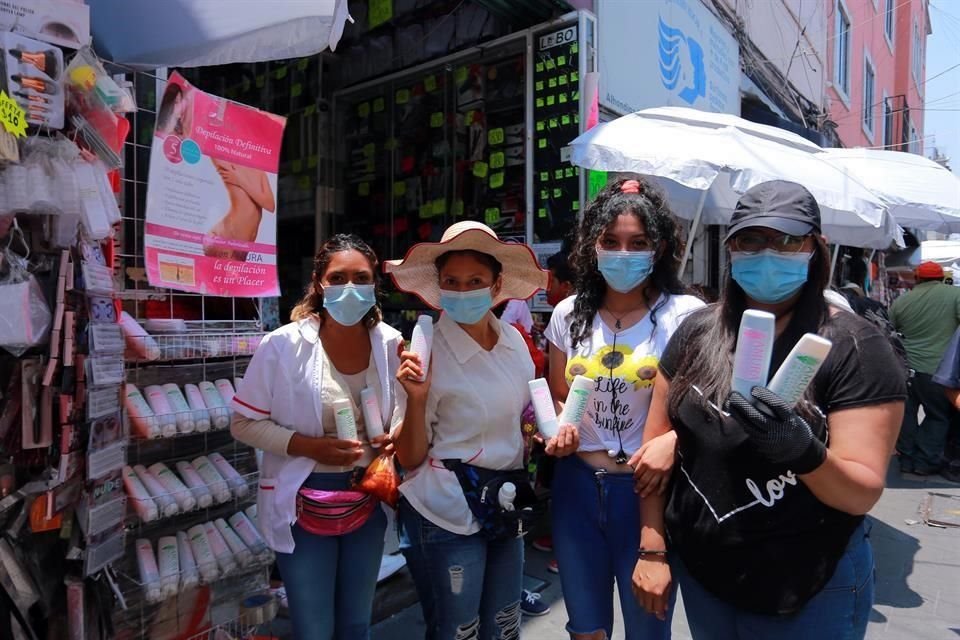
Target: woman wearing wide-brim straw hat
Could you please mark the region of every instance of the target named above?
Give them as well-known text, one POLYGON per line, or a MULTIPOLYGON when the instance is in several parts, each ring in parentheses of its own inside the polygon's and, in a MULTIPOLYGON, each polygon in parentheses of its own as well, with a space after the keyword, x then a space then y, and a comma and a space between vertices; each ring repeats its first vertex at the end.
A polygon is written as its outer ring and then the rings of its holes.
MULTIPOLYGON (((467 220, 448 227, 440 242, 414 245, 403 260, 387 261, 385 268, 399 288, 416 295, 432 308, 444 311, 435 325, 428 375, 419 383, 424 365, 416 353, 403 352, 397 376, 399 397, 406 396, 406 410, 395 440, 398 459, 408 472, 400 488, 399 519, 403 533, 402 547, 419 593, 429 638, 477 637, 482 638, 516 637, 519 632, 523 558, 522 538, 504 533, 490 518, 474 509, 480 491, 472 492, 467 477, 481 478, 495 486, 523 466, 522 413, 531 400, 527 383, 534 378, 534 366, 520 332, 491 313, 493 306, 507 299, 526 299, 548 285, 548 272, 541 270, 528 246, 502 242, 488 226, 467 220)), ((557 437, 547 443, 551 450, 576 448, 576 430, 565 426, 557 437)), ((517 485, 519 508, 524 487, 517 485)))

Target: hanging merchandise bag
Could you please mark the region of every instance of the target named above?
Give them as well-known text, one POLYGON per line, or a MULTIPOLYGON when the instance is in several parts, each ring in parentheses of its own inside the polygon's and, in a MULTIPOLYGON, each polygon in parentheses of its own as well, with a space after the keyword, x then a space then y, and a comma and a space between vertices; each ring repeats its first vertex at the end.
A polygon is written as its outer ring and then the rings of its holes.
POLYGON ((368 466, 362 479, 356 488, 375 497, 391 507, 396 509, 400 497, 399 490, 400 479, 394 461, 394 453, 382 453, 368 466))
POLYGON ((0 252, 0 300, 5 301, 0 307, 0 347, 17 356, 22 355, 28 348, 45 343, 51 325, 52 315, 41 287, 33 275, 28 272, 27 256, 29 252, 20 227, 14 222, 7 244, 0 252), (12 249, 14 240, 18 240, 27 252, 23 257, 12 249))

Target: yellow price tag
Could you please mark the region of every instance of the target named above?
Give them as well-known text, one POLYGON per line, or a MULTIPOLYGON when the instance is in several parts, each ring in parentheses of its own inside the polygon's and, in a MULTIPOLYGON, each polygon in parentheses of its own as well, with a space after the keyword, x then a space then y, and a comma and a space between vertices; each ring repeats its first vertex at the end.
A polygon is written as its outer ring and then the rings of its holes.
POLYGON ((569 125, 571 121, 570 115, 568 114, 564 114, 561 118, 561 125, 569 125))
POLYGON ((288 67, 285 65, 274 71, 274 77, 279 80, 285 78, 288 72, 288 67))
POLYGON ((368 28, 372 29, 393 18, 393 4, 392 0, 370 0, 368 11, 368 28))
POLYGON ((563 75, 558 78, 558 84, 562 86, 567 85, 568 83, 568 77, 567 75, 563 75))
POLYGON ((569 73, 571 83, 575 83, 579 81, 579 73, 576 71, 569 73))
POLYGON ((359 118, 367 118, 370 113, 370 106, 369 102, 364 102, 358 105, 357 111, 359 118))
POLYGON ((304 112, 305 116, 309 117, 313 115, 317 112, 317 107, 315 104, 311 104, 306 107, 304 112))
POLYGON ((564 170, 564 176, 565 178, 569 178, 574 177, 575 173, 575 169, 572 167, 566 167, 564 170))
POLYGON ((535 91, 542 91, 544 88, 544 83, 542 80, 538 80, 535 84, 535 91))
POLYGON ((556 99, 554 95, 548 95, 546 99, 546 105, 548 106, 552 106, 556 103, 556 99))
POLYGON ((550 195, 550 193, 549 189, 541 189, 540 192, 540 198, 541 200, 545 200, 549 199, 550 195))
POLYGON ((542 207, 538 209, 538 218, 547 218, 547 209, 543 207, 542 207))
POLYGON ((485 221, 487 225, 492 225, 497 223, 500 219, 500 209, 496 207, 485 208, 484 215, 485 221))
POLYGON ((291 97, 299 97, 302 93, 302 84, 296 83, 291 86, 291 97))
POLYGON ((472 174, 478 178, 486 178, 488 174, 488 164, 482 161, 477 161, 473 163, 472 174))
POLYGON ((504 152, 493 152, 490 157, 490 167, 496 169, 503 168, 505 164, 505 156, 504 152))
POLYGON ((574 200, 571 206, 572 210, 577 211, 580 207, 579 200, 574 200))
POLYGON ((537 73, 541 73, 543 72, 545 67, 543 62, 537 62, 535 68, 535 72, 537 73))
POLYGON ((392 192, 394 197, 401 197, 405 195, 407 191, 407 186, 405 181, 397 181, 393 183, 392 192))
POLYGON ((578 42, 573 42, 571 45, 569 50, 571 55, 578 53, 579 49, 578 42))
POLYGON ((505 138, 504 129, 502 128, 496 128, 490 130, 488 134, 488 143, 491 145, 496 145, 503 144, 505 138))
POLYGON ((564 173, 563 169, 561 167, 560 169, 556 169, 554 172, 554 179, 563 179, 564 173))
POLYGON ((436 199, 432 202, 432 211, 434 216, 445 215, 447 206, 445 198, 440 198, 436 199))
POLYGON ((368 196, 370 192, 370 182, 362 182, 358 184, 358 196, 368 196))
POLYGON ((373 100, 373 105, 372 109, 374 113, 378 113, 383 111, 385 107, 385 101, 383 97, 378 97, 373 100))
POLYGON ((540 138, 538 141, 538 148, 541 149, 545 149, 547 146, 547 140, 544 138, 540 138))
POLYGON ((437 88, 437 83, 435 75, 427 75, 424 80, 424 89, 428 92, 434 92, 437 88))
POLYGON ((4 129, 15 137, 25 137, 27 125, 26 116, 24 111, 17 102, 8 96, 5 91, 0 91, 0 122, 2 122, 4 129))
POLYGON ((558 199, 562 197, 562 189, 560 188, 554 188, 553 191, 553 198, 558 199))
POLYGON ((307 69, 310 58, 305 57, 298 60, 297 64, 297 68, 299 71, 303 71, 307 69))
POLYGON ((565 55, 559 55, 557 59, 557 64, 558 66, 562 66, 566 65, 567 60, 565 55))
POLYGON ((536 131, 544 131, 546 127, 546 125, 544 121, 537 121, 536 126, 536 131))
POLYGON ((551 88, 556 88, 557 86, 557 78, 553 77, 550 77, 548 81, 548 87, 551 88))
POLYGON ((568 100, 567 95, 564 93, 560 93, 558 99, 559 103, 562 104, 566 104, 568 100))
POLYGON ((451 208, 451 214, 455 217, 459 217, 463 215, 464 211, 464 204, 463 200, 459 199, 455 200, 451 208))
POLYGON ((544 182, 549 181, 550 177, 549 172, 547 171, 541 171, 539 175, 541 181, 544 182))
POLYGON ((426 203, 421 205, 420 205, 418 214, 420 218, 428 218, 432 216, 432 203, 426 203))
POLYGON ((444 116, 442 112, 433 112, 430 117, 430 128, 442 128, 444 121, 444 116))
POLYGON ((559 123, 558 118, 552 116, 549 120, 549 125, 548 123, 549 128, 553 129, 558 127, 559 123))
POLYGON ((503 171, 491 174, 490 178, 489 183, 490 188, 497 189, 503 187, 505 175, 503 171))
POLYGON ((409 102, 410 96, 410 91, 407 89, 401 89, 396 92, 395 98, 396 104, 405 104, 409 102))
POLYGON ((366 144, 362 148, 362 152, 365 157, 371 157, 375 152, 376 144, 371 142, 366 144))
POLYGON ((536 100, 536 107, 541 108, 543 107, 545 103, 543 97, 537 97, 536 100))
POLYGON ((554 60, 552 58, 548 58, 546 61, 546 69, 548 70, 552 70, 556 68, 556 64, 554 60))
POLYGON ((461 66, 456 69, 454 78, 457 86, 463 84, 466 80, 468 76, 468 68, 465 66, 461 66))

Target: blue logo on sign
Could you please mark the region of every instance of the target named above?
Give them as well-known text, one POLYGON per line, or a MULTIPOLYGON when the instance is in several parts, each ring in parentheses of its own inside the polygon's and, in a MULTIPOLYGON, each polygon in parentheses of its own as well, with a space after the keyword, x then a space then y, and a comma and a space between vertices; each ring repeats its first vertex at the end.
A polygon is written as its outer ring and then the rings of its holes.
POLYGON ((186 163, 191 164, 195 164, 199 162, 202 156, 202 153, 197 143, 191 139, 187 139, 182 142, 180 150, 181 156, 186 163))
POLYGON ((659 16, 659 37, 658 41, 659 57, 659 69, 663 86, 673 92, 684 79, 683 87, 677 94, 683 101, 691 105, 700 97, 704 97, 706 89, 706 75, 703 50, 698 41, 684 34, 681 30, 668 25, 659 16), (681 50, 685 42, 691 69, 687 71, 681 57, 681 50), (692 70, 692 78, 689 77, 692 70))

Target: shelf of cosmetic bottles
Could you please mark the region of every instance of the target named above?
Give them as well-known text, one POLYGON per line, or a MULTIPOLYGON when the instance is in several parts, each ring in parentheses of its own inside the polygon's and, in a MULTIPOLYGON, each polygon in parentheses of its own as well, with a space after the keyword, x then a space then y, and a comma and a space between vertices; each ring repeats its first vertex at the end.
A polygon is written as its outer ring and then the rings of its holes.
POLYGON ((169 362, 184 360, 242 357, 252 356, 266 334, 264 331, 248 331, 180 333, 160 333, 144 336, 126 336, 127 349, 125 357, 128 362, 140 364, 169 362))
POLYGON ((207 435, 210 436, 229 431, 232 414, 228 407, 222 406, 198 410, 189 410, 134 418, 129 416, 129 409, 125 414, 128 424, 128 431, 131 440, 149 442, 207 435), (200 427, 196 426, 201 422, 206 422, 208 426, 200 427), (202 412, 206 414, 201 421, 200 416, 202 412))

